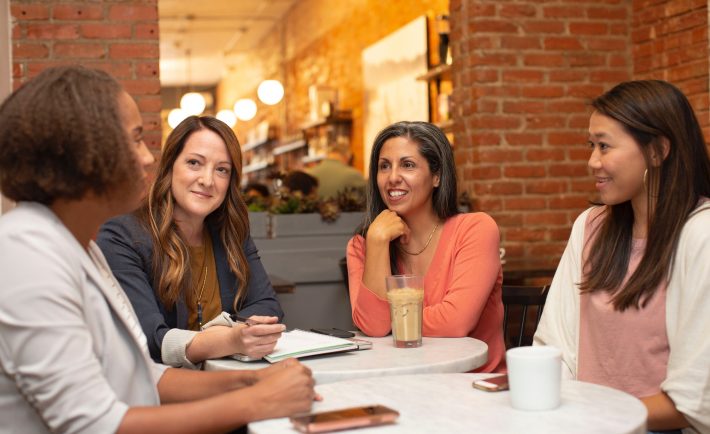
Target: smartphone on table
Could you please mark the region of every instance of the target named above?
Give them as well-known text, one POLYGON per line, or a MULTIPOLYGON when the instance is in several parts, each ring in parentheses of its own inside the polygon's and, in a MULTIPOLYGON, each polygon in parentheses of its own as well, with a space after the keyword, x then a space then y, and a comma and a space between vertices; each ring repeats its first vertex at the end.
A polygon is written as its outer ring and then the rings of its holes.
POLYGON ((395 422, 399 415, 397 411, 382 405, 371 405, 337 410, 313 413, 291 417, 290 419, 293 424, 294 428, 301 432, 308 433, 320 433, 360 427, 379 425, 391 423, 395 422))
POLYGON ((508 390, 509 386, 508 383, 508 375, 499 375, 501 376, 492 377, 484 379, 474 381, 472 386, 477 389, 490 392, 508 390))
POLYGON ((370 341, 364 340, 365 339, 353 338, 349 338, 350 341, 355 343, 358 347, 358 350, 367 350, 372 349, 373 345, 374 344, 370 341))
POLYGON ((335 328, 312 328, 311 330, 312 332, 332 336, 342 338, 352 338, 356 335, 352 332, 335 328))

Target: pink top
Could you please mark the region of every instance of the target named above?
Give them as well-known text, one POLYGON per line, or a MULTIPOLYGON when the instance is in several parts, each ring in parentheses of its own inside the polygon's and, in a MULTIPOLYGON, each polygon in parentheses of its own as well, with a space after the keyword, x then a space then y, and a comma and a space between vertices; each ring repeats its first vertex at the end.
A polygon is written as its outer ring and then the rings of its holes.
MULTIPOLYGON (((660 385, 666 377, 669 352, 669 346, 666 332, 665 309, 667 281, 663 281, 654 295, 643 309, 630 308, 622 312, 614 310, 610 294, 602 291, 580 295, 580 327, 578 365, 578 379, 615 388, 641 398, 661 393, 660 385)), ((603 218, 595 218, 604 208, 591 211, 585 226, 585 246, 582 263, 586 263, 593 236, 603 218)), ((628 268, 624 284, 636 269, 643 256, 646 243, 646 239, 634 239, 628 268)))
MULTIPOLYGON (((424 278, 424 304, 422 332, 425 337, 458 337, 469 336, 486 342, 488 346, 488 361, 478 372, 504 372, 505 347, 503 337, 502 270, 499 257, 499 232, 496 224, 491 217, 483 213, 454 215, 445 222, 435 254, 424 278)), ((378 297, 365 286, 362 279, 364 273, 365 241, 361 235, 357 235, 348 242, 347 258, 353 321, 365 334, 372 336, 385 336, 391 331, 389 306, 387 301, 378 297)))

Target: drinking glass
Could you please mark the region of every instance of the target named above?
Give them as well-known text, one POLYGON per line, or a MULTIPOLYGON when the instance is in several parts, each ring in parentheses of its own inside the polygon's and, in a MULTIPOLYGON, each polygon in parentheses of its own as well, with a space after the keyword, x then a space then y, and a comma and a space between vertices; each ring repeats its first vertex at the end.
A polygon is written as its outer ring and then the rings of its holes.
POLYGON ((393 339, 395 347, 402 348, 410 348, 422 346, 422 318, 424 293, 422 276, 413 275, 394 275, 386 277, 387 298, 390 306, 393 339))

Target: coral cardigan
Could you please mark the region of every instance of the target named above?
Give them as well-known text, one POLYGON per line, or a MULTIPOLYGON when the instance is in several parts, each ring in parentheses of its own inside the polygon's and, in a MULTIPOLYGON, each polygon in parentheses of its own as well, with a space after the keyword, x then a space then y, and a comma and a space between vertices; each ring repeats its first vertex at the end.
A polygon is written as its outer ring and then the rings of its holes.
MULTIPOLYGON (((493 219, 485 213, 472 213, 453 216, 446 221, 433 259, 424 278, 424 304, 422 332, 425 337, 457 337, 470 336, 488 344, 488 362, 477 371, 484 372, 498 372, 504 370, 505 347, 503 335, 502 270, 499 255, 499 230, 493 219)), ((353 321, 365 334, 372 336, 385 336, 391 329, 388 301, 377 296, 362 283, 365 257, 365 239, 357 234, 348 243, 347 258, 353 321)))

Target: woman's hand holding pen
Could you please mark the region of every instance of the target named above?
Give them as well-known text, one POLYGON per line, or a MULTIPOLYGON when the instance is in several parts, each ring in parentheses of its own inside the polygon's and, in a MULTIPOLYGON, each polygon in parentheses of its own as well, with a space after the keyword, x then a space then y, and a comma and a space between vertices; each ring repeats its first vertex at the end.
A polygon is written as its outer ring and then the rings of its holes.
POLYGON ((208 359, 218 358, 239 353, 258 359, 272 352, 281 334, 285 329, 285 325, 277 323, 278 317, 253 316, 240 323, 235 324, 231 327, 217 326, 207 328, 197 334, 186 348, 186 356, 193 363, 198 363, 208 359))
POLYGON ((273 352, 276 343, 285 329, 285 325, 278 323, 278 318, 271 316, 251 316, 241 324, 239 323, 232 328, 234 332, 232 336, 236 351, 233 352, 244 354, 253 358, 260 358, 273 352))

